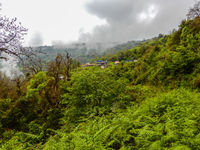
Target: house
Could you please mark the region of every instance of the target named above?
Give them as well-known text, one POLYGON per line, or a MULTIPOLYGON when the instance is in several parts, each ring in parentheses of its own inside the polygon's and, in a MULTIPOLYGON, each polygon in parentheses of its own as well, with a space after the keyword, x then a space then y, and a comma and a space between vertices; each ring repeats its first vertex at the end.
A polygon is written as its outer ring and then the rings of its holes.
POLYGON ((82 68, 87 67, 98 66, 102 68, 103 69, 108 67, 107 63, 109 62, 106 60, 107 61, 99 60, 94 64, 89 64, 91 63, 84 64, 81 66, 82 68))
POLYGON ((86 63, 88 64, 84 64, 80 67, 85 68, 83 67, 88 67, 97 66, 94 64, 86 63))
POLYGON ((125 62, 133 62, 133 60, 125 60, 125 62))
POLYGON ((121 62, 119 61, 115 61, 114 64, 117 65, 121 62))
POLYGON ((103 69, 107 67, 107 65, 108 61, 106 60, 107 61, 99 60, 96 62, 96 65, 102 68, 103 69))

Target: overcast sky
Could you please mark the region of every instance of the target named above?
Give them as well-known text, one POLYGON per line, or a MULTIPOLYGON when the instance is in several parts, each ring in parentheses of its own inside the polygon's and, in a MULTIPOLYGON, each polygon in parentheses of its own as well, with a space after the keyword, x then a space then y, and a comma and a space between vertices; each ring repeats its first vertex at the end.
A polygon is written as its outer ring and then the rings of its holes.
POLYGON ((35 46, 43 44, 48 44, 49 45, 54 41, 58 41, 69 42, 73 41, 102 42, 115 42, 140 39, 149 38, 155 36, 160 33, 168 33, 178 26, 180 24, 181 20, 185 18, 189 8, 193 5, 195 0, 0 0, 2 4, 2 9, 1 13, 9 17, 17 17, 18 21, 22 22, 23 26, 29 29, 26 39, 26 44, 30 44, 35 46))

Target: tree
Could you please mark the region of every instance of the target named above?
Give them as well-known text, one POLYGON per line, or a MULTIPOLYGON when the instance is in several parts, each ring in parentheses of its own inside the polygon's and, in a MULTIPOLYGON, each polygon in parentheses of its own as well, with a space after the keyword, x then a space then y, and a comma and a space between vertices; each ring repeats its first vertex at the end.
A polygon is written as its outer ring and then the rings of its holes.
POLYGON ((193 8, 190 8, 189 13, 188 11, 187 17, 189 20, 193 19, 197 17, 200 17, 200 1, 196 2, 193 8))
POLYGON ((34 75, 42 71, 44 71, 44 70, 46 66, 46 62, 41 58, 40 54, 44 54, 42 55, 46 54, 44 53, 39 49, 39 50, 34 49, 30 47, 29 48, 25 48, 23 51, 23 57, 24 58, 20 59, 20 65, 22 66, 23 70, 23 71, 26 75, 28 78, 28 76, 32 77, 29 75, 34 75))
POLYGON ((75 68, 79 65, 74 61, 73 61, 69 53, 67 51, 66 54, 58 54, 55 59, 55 60, 50 62, 48 65, 47 69, 48 75, 54 77, 56 81, 59 81, 60 77, 61 78, 65 79, 69 81, 70 79, 70 72, 72 68, 75 68))
POLYGON ((23 38, 27 31, 27 29, 22 26, 21 23, 18 23, 16 18, 12 19, 10 19, 1 15, 0 16, 0 59, 6 59, 6 55, 5 57, 4 54, 13 55, 19 57, 22 55, 23 49, 21 48, 22 46, 22 42, 23 38))

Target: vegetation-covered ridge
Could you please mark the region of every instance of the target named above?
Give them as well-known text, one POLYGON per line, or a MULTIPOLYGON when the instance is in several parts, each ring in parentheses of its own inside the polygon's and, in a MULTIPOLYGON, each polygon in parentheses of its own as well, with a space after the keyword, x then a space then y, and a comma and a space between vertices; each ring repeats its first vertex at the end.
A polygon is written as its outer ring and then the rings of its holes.
POLYGON ((148 40, 145 40, 141 41, 130 41, 122 44, 112 43, 109 44, 108 42, 106 46, 103 45, 107 43, 95 43, 91 44, 81 43, 77 43, 66 45, 58 45, 60 44, 53 46, 46 46, 34 47, 33 50, 35 50, 39 49, 42 53, 39 54, 42 61, 47 62, 53 60, 56 56, 58 54, 64 54, 67 52, 70 54, 73 59, 77 60, 81 63, 86 63, 91 61, 97 57, 103 56, 109 54, 111 55, 116 53, 119 51, 123 51, 129 49, 130 49, 139 45, 148 40), (112 48, 107 48, 107 47, 111 47, 112 48))
POLYGON ((103 69, 96 67, 81 68, 74 64, 72 59, 67 55, 66 57, 59 55, 42 71, 28 75, 24 78, 17 78, 12 80, 1 74, 0 79, 0 149, 5 150, 11 149, 18 150, 26 149, 67 150, 104 150, 102 149, 115 150, 149 149, 156 150, 168 149, 175 150, 191 150, 200 149, 200 92, 200 17, 196 16, 195 17, 182 22, 178 30, 169 35, 161 36, 132 49, 102 58, 106 60, 120 60, 121 64, 103 69), (127 62, 124 60, 133 60, 137 58, 137 62, 127 62))

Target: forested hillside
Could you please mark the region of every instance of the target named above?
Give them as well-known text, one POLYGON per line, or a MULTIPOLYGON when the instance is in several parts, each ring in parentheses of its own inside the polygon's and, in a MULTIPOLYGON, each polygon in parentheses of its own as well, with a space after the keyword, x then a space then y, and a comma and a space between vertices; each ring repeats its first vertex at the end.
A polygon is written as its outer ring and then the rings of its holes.
POLYGON ((106 43, 95 43, 91 44, 83 43, 74 43, 66 45, 60 45, 58 44, 54 46, 44 46, 34 47, 33 50, 38 50, 42 53, 39 54, 42 61, 48 62, 49 61, 53 60, 56 56, 58 54, 64 54, 67 52, 70 54, 73 59, 77 60, 81 63, 86 63, 91 61, 97 57, 104 56, 108 54, 112 54, 111 55, 116 53, 119 51, 124 51, 130 49, 139 45, 148 40, 144 40, 142 41, 130 41, 122 44, 114 43, 108 43, 105 47, 104 44, 106 43))
POLYGON ((108 65, 109 67, 102 69, 96 66, 92 67, 81 68, 67 55, 59 55, 47 65, 45 71, 40 71, 33 74, 28 74, 24 77, 14 79, 10 79, 1 73, 0 78, 0 149, 5 150, 39 149, 50 150, 105 150, 143 150, 147 149, 152 150, 196 150, 200 149, 200 41, 200 17, 196 16, 181 22, 178 30, 169 35, 160 36, 131 49, 114 54, 105 56, 100 58, 109 62, 120 60, 120 64, 116 65, 108 65), (128 62, 125 60, 138 60, 128 62))

